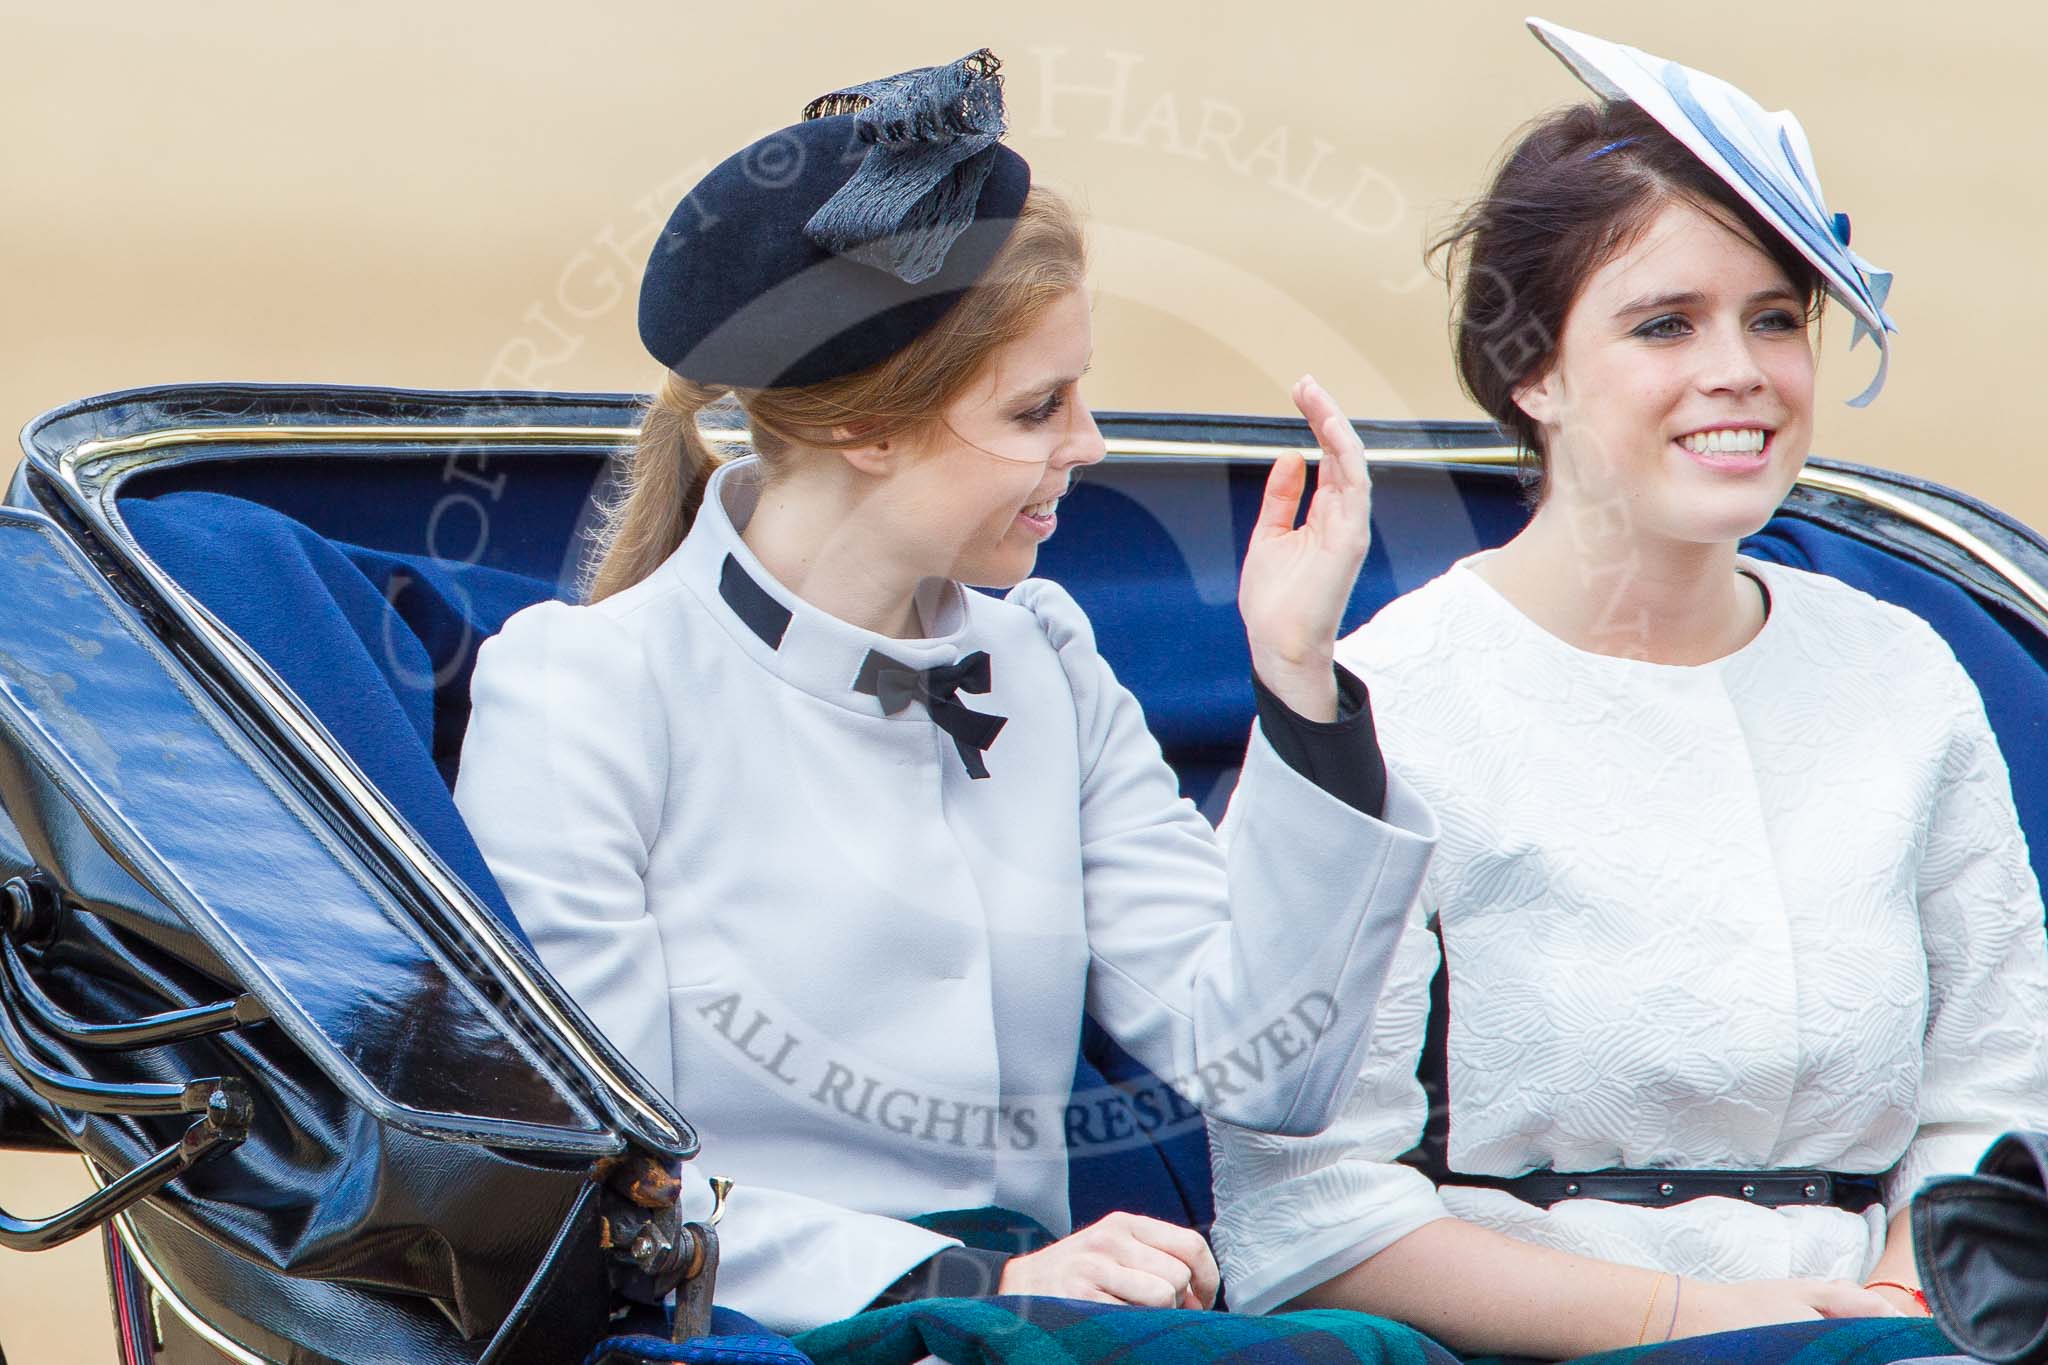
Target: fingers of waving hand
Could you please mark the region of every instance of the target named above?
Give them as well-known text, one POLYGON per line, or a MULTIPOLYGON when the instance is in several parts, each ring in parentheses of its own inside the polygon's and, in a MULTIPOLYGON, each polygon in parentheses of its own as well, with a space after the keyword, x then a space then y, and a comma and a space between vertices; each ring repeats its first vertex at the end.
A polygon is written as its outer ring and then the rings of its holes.
POLYGON ((1351 424, 1333 397, 1310 375, 1304 375, 1291 390, 1292 401, 1308 422, 1325 457, 1333 463, 1335 480, 1347 487, 1369 481, 1363 445, 1351 424))
MULTIPOLYGON (((1304 376, 1290 392, 1294 403, 1308 421, 1321 452, 1315 498, 1311 501, 1306 524, 1327 536, 1346 532, 1362 538, 1369 534, 1370 478, 1363 447, 1350 423, 1331 396, 1310 376, 1304 376)), ((1254 540, 1295 532, 1306 481, 1306 461, 1290 450, 1278 455, 1270 472, 1254 532, 1254 540)))
POLYGON ((1306 376, 1295 388, 1295 399, 1315 428, 1322 453, 1315 493, 1303 518, 1296 524, 1306 480, 1305 462, 1297 452, 1282 453, 1274 463, 1239 579, 1239 602, 1255 664, 1270 687, 1276 681, 1261 664, 1299 665, 1303 676, 1324 672, 1346 607, 1370 543, 1370 487, 1361 444, 1330 396, 1306 376))
POLYGON ((1286 535, 1296 529, 1298 513, 1306 481, 1306 461, 1299 453, 1290 450, 1282 452, 1275 460, 1269 473, 1252 538, 1254 542, 1286 535))
POLYGON ((1369 532, 1371 482, 1365 452, 1353 426, 1332 397, 1309 375, 1296 384, 1291 396, 1312 429, 1321 452, 1317 493, 1309 508, 1309 521, 1325 534, 1359 541, 1361 558, 1369 532))

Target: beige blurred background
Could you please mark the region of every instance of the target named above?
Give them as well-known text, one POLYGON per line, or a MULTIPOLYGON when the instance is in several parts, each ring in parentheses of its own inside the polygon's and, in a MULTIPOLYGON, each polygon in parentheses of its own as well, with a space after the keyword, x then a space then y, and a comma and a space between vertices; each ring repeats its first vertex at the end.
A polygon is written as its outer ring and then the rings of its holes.
MULTIPOLYGON (((1467 416, 1446 356, 1443 288, 1421 271, 1420 246, 1523 120, 1582 92, 1503 0, 1227 6, 1089 1, 991 7, 867 0, 859 5, 443 3, 21 5, 0 0, 0 260, 5 266, 0 418, 12 427, 64 400, 126 386, 191 380, 331 381, 435 387, 647 388, 653 376, 634 333, 632 302, 646 243, 707 161, 794 117, 805 99, 838 85, 990 46, 1005 60, 1013 145, 1090 210, 1096 255, 1098 354, 1087 396, 1097 407, 1279 412, 1290 379, 1310 368, 1360 417, 1467 416)), ((1823 343, 1818 453, 1909 470, 1975 492, 2035 525, 2048 525, 2048 464, 2025 436, 2048 294, 2037 260, 2048 192, 2040 172, 2048 18, 2036 4, 1738 0, 1699 5, 1550 0, 1546 17, 1700 66, 1803 118, 1833 207, 1852 214, 1858 251, 1899 275, 1892 310, 1903 329, 1887 393, 1868 411, 1842 405, 1870 376, 1874 350, 1851 352, 1839 313, 1823 343)), ((0 1341, 14 1365, 110 1360, 95 1248, 0 1260, 0 1341)), ((45 1212, 83 1188, 73 1162, 0 1156, 0 1207, 45 1212)))

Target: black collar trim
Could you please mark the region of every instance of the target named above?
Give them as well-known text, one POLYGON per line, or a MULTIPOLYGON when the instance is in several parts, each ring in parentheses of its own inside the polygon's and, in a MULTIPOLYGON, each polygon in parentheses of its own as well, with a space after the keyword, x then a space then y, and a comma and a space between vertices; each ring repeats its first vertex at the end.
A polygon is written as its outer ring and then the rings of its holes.
POLYGON ((722 566, 719 585, 720 596, 746 626, 772 650, 779 650, 792 618, 792 612, 776 600, 747 574, 734 555, 726 554, 722 566))

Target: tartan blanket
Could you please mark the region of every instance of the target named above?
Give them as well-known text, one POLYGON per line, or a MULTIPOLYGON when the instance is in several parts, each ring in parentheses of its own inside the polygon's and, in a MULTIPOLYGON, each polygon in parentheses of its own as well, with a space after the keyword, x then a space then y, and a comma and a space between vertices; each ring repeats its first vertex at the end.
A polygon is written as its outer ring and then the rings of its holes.
MULTIPOLYGON (((1418 1330, 1356 1311, 1315 1310, 1255 1317, 1232 1313, 1140 1308, 1055 1298, 1006 1296, 976 1299, 928 1299, 871 1311, 800 1334, 794 1345, 819 1365, 909 1365, 933 1355, 953 1365, 1407 1365, 1538 1365, 1528 1361, 1491 1358, 1466 1362, 1418 1330)), ((1956 1354, 1932 1320, 1887 1318, 1785 1324, 1600 1353, 1571 1365, 1879 1365, 1956 1354)), ((939 1212, 912 1220, 973 1245, 1018 1252, 1046 1245, 1052 1234, 1022 1215, 998 1207, 939 1212)))
MULTIPOLYGON (((1255 1318, 1225 1313, 1143 1309, 1047 1298, 933 1299, 871 1312, 805 1333, 795 1343, 819 1365, 910 1365, 930 1354, 956 1365, 1172 1365, 1184 1362, 1223 1365, 1456 1365, 1460 1358, 1411 1328, 1356 1312, 1317 1310, 1255 1318)), ((1792 1323, 1613 1351, 1583 1358, 1573 1365, 1886 1365, 1932 1358, 1962 1359, 1931 1320, 1887 1318, 1792 1323)), ((1485 1365, 1509 1365, 1493 1357, 1485 1365)))
MULTIPOLYGON (((976 1299, 928 1299, 871 1311, 801 1334, 795 1344, 819 1365, 908 1365, 933 1354, 955 1365, 1174 1365, 1184 1362, 1235 1365, 1457 1365, 1457 1357, 1413 1329, 1356 1312, 1312 1311, 1258 1318, 1224 1312, 1141 1308, 1045 1297, 1006 1296, 976 1299)), ((911 1220, 972 1245, 1018 1253, 1050 1244, 1052 1234, 1023 1215, 998 1207, 933 1213, 911 1220)))
POLYGON ((1457 1365, 1457 1357, 1413 1329, 1363 1314, 1336 1310, 1316 1310, 1260 1317, 1188 1310, 1149 1309, 1043 1297, 1002 1297, 983 1299, 930 1299, 872 1311, 801 1334, 795 1344, 819 1365, 909 1365, 933 1354, 954 1365, 1243 1365, 1457 1365))
MULTIPOLYGON (((1962 1359, 1930 1318, 1865 1318, 1789 1323, 1617 1350, 1581 1358, 1570 1365, 1884 1365, 1931 1358, 1962 1359)), ((1523 1365, 1504 1358, 1489 1358, 1469 1365, 1523 1365)))

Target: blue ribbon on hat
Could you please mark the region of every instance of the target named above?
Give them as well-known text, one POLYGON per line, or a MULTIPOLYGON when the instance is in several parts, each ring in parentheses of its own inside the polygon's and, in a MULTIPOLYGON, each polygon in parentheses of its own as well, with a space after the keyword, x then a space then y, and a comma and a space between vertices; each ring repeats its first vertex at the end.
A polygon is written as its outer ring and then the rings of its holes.
POLYGON ((837 91, 811 102, 804 110, 805 120, 853 113, 858 137, 870 147, 854 174, 806 221, 804 235, 821 248, 891 272, 906 283, 918 283, 939 272, 954 241, 972 224, 979 197, 993 166, 993 148, 1006 129, 999 60, 985 48, 946 66, 921 68, 837 91))
MULTIPOLYGON (((1794 200, 1770 169, 1757 165, 1719 126, 1693 95, 1688 69, 1675 62, 1665 61, 1661 83, 1696 129, 1776 214, 1788 231, 1794 232, 1816 257, 1833 262, 1839 284, 1855 291, 1886 330, 1895 330, 1884 308, 1893 280, 1893 273, 1879 270, 1848 248, 1848 216, 1837 214, 1825 220, 1794 200)), ((1852 406, 1866 406, 1883 387, 1888 369, 1888 347, 1861 315, 1854 317, 1851 349, 1866 336, 1876 337, 1880 351, 1880 367, 1865 391, 1849 401, 1852 406)), ((1788 138, 1780 128, 1779 143, 1787 164, 1814 206, 1823 202, 1816 188, 1806 178, 1788 138)))

